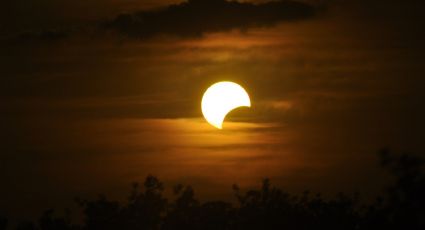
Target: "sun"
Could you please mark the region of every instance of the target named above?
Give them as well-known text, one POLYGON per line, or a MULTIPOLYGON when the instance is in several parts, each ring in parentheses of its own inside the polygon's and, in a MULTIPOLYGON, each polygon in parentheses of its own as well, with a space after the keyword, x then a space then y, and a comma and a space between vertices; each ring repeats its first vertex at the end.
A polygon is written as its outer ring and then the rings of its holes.
POLYGON ((244 88, 238 84, 231 82, 227 81, 223 81, 214 84, 209 87, 204 94, 201 102, 202 112, 207 122, 216 128, 221 129, 225 118, 228 113, 234 109, 244 106, 245 107, 250 107, 251 105, 250 99, 248 94, 244 88))

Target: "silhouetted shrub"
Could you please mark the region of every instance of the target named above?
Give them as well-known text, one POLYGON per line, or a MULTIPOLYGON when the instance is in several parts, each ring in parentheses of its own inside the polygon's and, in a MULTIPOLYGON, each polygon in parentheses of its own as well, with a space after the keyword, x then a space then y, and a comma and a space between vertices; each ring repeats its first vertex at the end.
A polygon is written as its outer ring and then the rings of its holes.
POLYGON ((39 228, 43 230, 71 230, 78 229, 78 227, 71 224, 69 218, 63 218, 55 217, 53 216, 54 212, 54 210, 47 210, 41 217, 39 220, 39 228))
POLYGON ((16 226, 16 230, 35 230, 37 229, 35 225, 32 222, 26 221, 19 223, 17 227, 16 226))
MULTIPOLYGON (((31 230, 35 229, 46 230, 72 230, 76 229, 99 230, 131 230, 142 229, 155 230, 159 229, 168 230, 180 229, 189 230, 240 229, 295 229, 299 230, 310 229, 344 230, 381 229, 405 229, 414 230, 425 229, 425 184, 424 161, 416 157, 405 155, 395 156, 384 150, 379 153, 382 167, 390 172, 395 178, 395 184, 386 190, 385 194, 369 205, 360 205, 357 193, 351 196, 341 193, 335 199, 323 199, 320 194, 312 194, 308 191, 298 195, 292 195, 271 185, 268 179, 263 180, 262 186, 258 189, 254 189, 243 192, 237 185, 233 185, 233 191, 237 201, 235 205, 222 201, 214 201, 203 203, 196 199, 194 190, 191 186, 175 185, 174 190, 175 198, 171 201, 164 198, 163 193, 164 189, 163 185, 156 177, 149 175, 146 179, 141 189, 138 183, 133 184, 128 201, 123 204, 109 200, 103 195, 94 200, 78 200, 84 215, 84 223, 80 226, 72 225, 68 218, 54 218, 52 210, 45 212, 40 219, 37 226, 29 222, 25 222, 18 225, 17 230, 31 230)), ((5 229, 7 221, 0 218, 0 229, 5 229)))
POLYGON ((8 222, 6 218, 0 217, 0 230, 5 230, 7 227, 8 222))
POLYGON ((381 162, 382 166, 390 172, 396 179, 395 184, 387 189, 388 199, 382 211, 383 212, 387 222, 390 223, 392 229, 403 229, 409 226, 409 229, 425 229, 425 184, 424 161, 420 158, 405 154, 397 156, 391 155, 387 150, 383 150, 380 154, 381 162))

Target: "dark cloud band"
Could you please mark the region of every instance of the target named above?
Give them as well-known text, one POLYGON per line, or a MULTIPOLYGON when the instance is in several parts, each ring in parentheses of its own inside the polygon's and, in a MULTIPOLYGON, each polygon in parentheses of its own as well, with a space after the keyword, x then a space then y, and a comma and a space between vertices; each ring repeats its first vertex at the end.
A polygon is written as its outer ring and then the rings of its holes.
POLYGON ((205 33, 225 31, 233 29, 248 29, 254 27, 270 26, 282 21, 306 19, 313 16, 316 11, 314 7, 303 3, 291 1, 274 1, 260 4, 244 3, 234 1, 218 0, 191 0, 175 5, 171 5, 165 8, 149 11, 143 11, 130 14, 122 14, 106 24, 106 27, 118 31, 123 34, 132 37, 143 38, 147 38, 159 35, 173 35, 183 37, 189 37, 200 36, 205 33))

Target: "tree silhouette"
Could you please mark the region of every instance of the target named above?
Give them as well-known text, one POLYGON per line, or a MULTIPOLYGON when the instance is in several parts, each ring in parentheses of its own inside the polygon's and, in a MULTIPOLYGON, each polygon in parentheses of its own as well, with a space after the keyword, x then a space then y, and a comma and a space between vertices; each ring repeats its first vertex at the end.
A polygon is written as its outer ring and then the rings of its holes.
POLYGON ((420 158, 405 154, 398 156, 391 155, 387 149, 380 152, 381 165, 388 170, 397 179, 393 186, 389 187, 387 192, 388 196, 388 200, 384 210, 387 222, 391 224, 391 229, 401 229, 406 227, 406 223, 411 223, 412 225, 411 229, 425 229, 425 184, 424 161, 420 158))
POLYGON ((40 229, 45 230, 69 230, 78 229, 78 227, 77 226, 73 226, 70 221, 69 218, 61 218, 55 217, 53 216, 54 212, 54 210, 50 209, 52 210, 47 210, 41 217, 39 220, 39 225, 40 229))
MULTIPOLYGON (((332 199, 323 199, 320 194, 313 194, 308 191, 298 195, 292 195, 279 188, 273 186, 267 178, 263 180, 261 187, 243 192, 237 185, 233 185, 233 191, 237 202, 233 205, 224 201, 211 201, 203 203, 196 199, 194 189, 190 186, 178 185, 174 186, 174 198, 170 201, 163 196, 164 186, 156 177, 149 175, 146 179, 142 188, 137 183, 133 184, 128 201, 122 204, 116 201, 108 200, 104 195, 92 200, 76 199, 82 209, 85 221, 80 225, 73 225, 68 218, 55 217, 53 210, 46 211, 39 220, 37 225, 30 222, 21 222, 16 229, 21 230, 86 230, 110 230, 114 229, 131 230, 172 230, 176 229, 193 230, 238 229, 293 229, 302 230, 306 229, 349 230, 387 229, 392 230, 405 229, 414 230, 425 229, 425 184, 424 163, 422 159, 408 155, 394 155, 384 149, 379 155, 382 167, 391 173, 395 178, 395 183, 371 204, 367 205, 361 205, 357 194, 349 195, 341 193, 332 199)), ((0 229, 6 229, 7 220, 0 217, 0 229)))
POLYGON ((8 222, 6 218, 2 217, 0 217, 0 230, 5 230, 7 227, 8 222))

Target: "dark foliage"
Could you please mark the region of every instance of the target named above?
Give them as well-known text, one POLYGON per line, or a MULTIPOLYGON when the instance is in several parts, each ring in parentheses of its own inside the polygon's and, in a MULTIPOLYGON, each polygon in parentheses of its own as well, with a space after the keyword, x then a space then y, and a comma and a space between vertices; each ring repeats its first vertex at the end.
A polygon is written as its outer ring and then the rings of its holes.
MULTIPOLYGON (((55 218, 52 210, 45 212, 36 225, 27 221, 18 225, 17 230, 31 230, 35 229, 46 230, 106 230, 119 229, 128 230, 145 229, 149 230, 162 229, 166 230, 183 229, 187 230, 240 229, 293 229, 302 230, 306 229, 349 230, 376 229, 405 229, 414 230, 425 229, 425 177, 422 160, 408 155, 395 156, 386 151, 381 151, 380 156, 382 166, 395 176, 395 184, 388 189, 382 198, 378 198, 373 204, 366 206, 360 204, 357 195, 349 196, 342 194, 331 200, 323 199, 320 194, 312 194, 307 191, 300 195, 295 196, 271 185, 268 179, 263 180, 261 188, 243 192, 237 185, 232 186, 237 201, 236 205, 221 201, 202 203, 196 199, 194 190, 189 186, 178 185, 174 187, 175 199, 171 202, 163 197, 164 186, 157 178, 151 176, 147 177, 142 189, 138 184, 134 184, 127 202, 123 204, 115 201, 111 201, 102 196, 94 200, 78 200, 84 214, 84 223, 80 226, 73 225, 67 218, 55 218)), ((0 218, 0 229, 5 229, 7 221, 0 218)))
POLYGON ((6 219, 2 217, 0 217, 0 230, 5 230, 7 227, 8 222, 7 219, 6 219))

